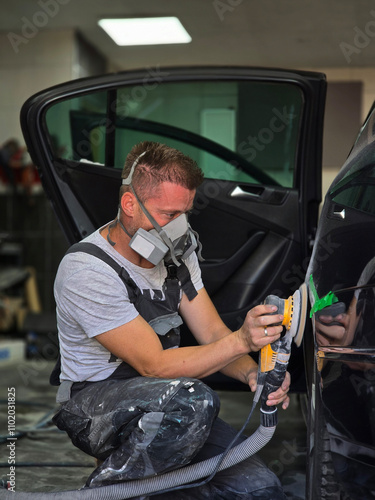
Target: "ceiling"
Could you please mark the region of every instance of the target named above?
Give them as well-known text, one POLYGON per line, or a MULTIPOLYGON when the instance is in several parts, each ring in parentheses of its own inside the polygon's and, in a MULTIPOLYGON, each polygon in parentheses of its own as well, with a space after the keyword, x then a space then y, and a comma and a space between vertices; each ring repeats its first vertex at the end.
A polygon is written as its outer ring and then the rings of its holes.
POLYGON ((268 66, 291 68, 310 68, 360 66, 373 66, 375 61, 375 5, 373 0, 124 0, 15 0, 1 3, 0 30, 6 33, 14 33, 25 37, 28 23, 42 30, 76 29, 111 62, 111 68, 121 69, 151 66, 210 64, 268 66), (134 47, 117 47, 96 23, 101 16, 159 16, 177 15, 193 39, 190 44, 134 47))

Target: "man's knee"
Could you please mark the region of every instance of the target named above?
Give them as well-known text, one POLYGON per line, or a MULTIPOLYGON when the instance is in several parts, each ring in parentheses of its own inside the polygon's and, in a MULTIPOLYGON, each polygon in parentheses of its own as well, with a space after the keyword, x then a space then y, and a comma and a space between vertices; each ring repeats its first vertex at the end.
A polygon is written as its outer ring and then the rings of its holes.
POLYGON ((196 379, 188 379, 184 384, 185 389, 189 392, 190 396, 196 401, 203 401, 204 406, 213 406, 218 412, 220 407, 220 401, 218 396, 216 392, 211 389, 210 387, 200 380, 196 379))
POLYGON ((164 417, 161 423, 157 441, 165 448, 162 453, 174 455, 182 465, 192 459, 205 443, 209 435, 220 408, 220 402, 217 394, 201 381, 193 379, 181 379, 179 388, 167 404, 163 407, 164 417))
POLYGON ((177 407, 187 416, 191 415, 194 420, 202 420, 203 425, 205 420, 207 425, 216 418, 219 412, 220 406, 220 401, 218 396, 214 391, 201 381, 196 379, 182 379, 180 388, 176 393, 173 399, 172 406, 177 407))

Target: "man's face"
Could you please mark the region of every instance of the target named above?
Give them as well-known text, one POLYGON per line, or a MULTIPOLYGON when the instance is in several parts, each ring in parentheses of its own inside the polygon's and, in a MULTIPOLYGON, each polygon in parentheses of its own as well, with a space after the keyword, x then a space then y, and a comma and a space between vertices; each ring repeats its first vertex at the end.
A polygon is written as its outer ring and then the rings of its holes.
MULTIPOLYGON (((165 182, 160 184, 159 188, 153 197, 147 199, 144 205, 145 207, 160 226, 162 227, 180 215, 189 212, 193 207, 193 203, 195 195, 195 190, 189 190, 179 185, 169 182, 165 182)), ((149 221, 138 204, 138 209, 133 221, 136 227, 145 229, 146 231, 153 229, 153 224, 149 221)))

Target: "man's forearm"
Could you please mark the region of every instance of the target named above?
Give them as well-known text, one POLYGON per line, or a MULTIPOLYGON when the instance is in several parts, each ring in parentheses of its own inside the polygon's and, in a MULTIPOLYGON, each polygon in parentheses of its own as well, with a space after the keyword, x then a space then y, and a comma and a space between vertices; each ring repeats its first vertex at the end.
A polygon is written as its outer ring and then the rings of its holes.
POLYGON ((141 371, 142 375, 166 378, 171 378, 179 376, 183 376, 197 378, 202 378, 222 370, 228 370, 228 374, 233 372, 239 380, 246 382, 246 377, 245 370, 249 367, 249 363, 241 360, 246 354, 244 347, 235 334, 229 334, 213 342, 202 345, 182 347, 177 349, 161 350, 155 359, 151 362, 142 363, 141 371))
POLYGON ((250 372, 257 372, 258 366, 251 356, 246 355, 234 361, 219 371, 224 374, 228 376, 238 380, 246 384, 250 383, 248 377, 250 372))

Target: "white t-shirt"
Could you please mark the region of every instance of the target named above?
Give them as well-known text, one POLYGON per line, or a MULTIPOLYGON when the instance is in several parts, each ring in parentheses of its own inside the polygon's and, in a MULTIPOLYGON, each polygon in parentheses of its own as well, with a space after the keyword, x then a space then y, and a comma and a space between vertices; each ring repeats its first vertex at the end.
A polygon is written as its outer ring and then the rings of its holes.
MULTIPOLYGON (((69 380, 74 382, 103 380, 113 373, 122 360, 110 361, 111 353, 96 340, 95 336, 125 324, 137 317, 139 313, 129 301, 127 290, 122 280, 110 266, 97 257, 81 252, 67 254, 61 261, 55 280, 54 289, 61 359, 61 370, 60 381, 69 380)), ((126 269, 130 276, 141 290, 149 289, 153 295, 153 290, 161 290, 167 273, 163 262, 152 268, 146 269, 135 265, 123 257, 100 234, 99 229, 82 241, 93 243, 103 249, 117 262, 126 269)), ((197 256, 194 252, 184 261, 189 270, 193 284, 197 291, 203 287, 197 256)))

